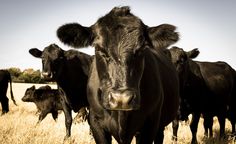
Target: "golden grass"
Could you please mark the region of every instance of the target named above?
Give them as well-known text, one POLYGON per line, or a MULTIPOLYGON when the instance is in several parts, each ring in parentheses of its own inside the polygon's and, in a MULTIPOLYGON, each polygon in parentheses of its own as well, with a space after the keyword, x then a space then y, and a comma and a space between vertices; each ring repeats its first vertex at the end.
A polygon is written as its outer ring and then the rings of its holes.
MULTIPOLYGON (((60 114, 56 123, 49 114, 40 124, 36 126, 36 123, 38 119, 38 115, 35 115, 36 109, 35 105, 32 103, 26 103, 21 101, 21 97, 22 98, 26 89, 27 88, 32 86, 34 84, 13 83, 13 92, 18 106, 14 105, 11 100, 9 100, 10 108, 10 112, 5 115, 0 116, 0 143, 3 144, 62 144, 65 134, 64 113, 60 114)), ((89 127, 86 121, 79 124, 72 124, 72 134, 71 138, 63 143, 70 144, 95 144, 94 140, 90 134, 89 136, 89 127)), ((199 124, 197 136, 199 143, 223 143, 228 143, 232 144, 236 142, 234 137, 227 137, 226 140, 219 140, 219 125, 216 117, 214 120, 214 135, 212 139, 203 138, 204 131, 202 123, 204 121, 201 119, 199 124)), ((191 142, 191 134, 189 126, 186 124, 181 124, 178 133, 178 144, 187 144, 191 142)), ((171 139, 172 133, 172 129, 171 124, 166 127, 164 134, 165 133, 164 144, 174 143, 171 139)), ((226 120, 226 133, 229 134, 231 130, 231 124, 226 120)), ((42 85, 38 84, 35 84, 37 88, 42 85)), ((56 85, 50 85, 54 88, 56 88, 56 85)), ((115 140, 113 140, 113 144, 116 144, 115 140)), ((7 93, 8 97, 10 97, 9 92, 7 93)), ((73 113, 73 117, 76 115, 73 113)), ((135 144, 134 140, 132 143, 135 144)))

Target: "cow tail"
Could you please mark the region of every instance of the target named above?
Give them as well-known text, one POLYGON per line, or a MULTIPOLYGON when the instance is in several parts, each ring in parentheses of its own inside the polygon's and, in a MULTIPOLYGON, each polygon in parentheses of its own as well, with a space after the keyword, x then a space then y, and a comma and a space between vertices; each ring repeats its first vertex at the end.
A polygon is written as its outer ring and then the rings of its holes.
POLYGON ((17 106, 16 102, 13 95, 12 86, 12 80, 10 75, 9 75, 10 89, 11 98, 14 104, 17 106))

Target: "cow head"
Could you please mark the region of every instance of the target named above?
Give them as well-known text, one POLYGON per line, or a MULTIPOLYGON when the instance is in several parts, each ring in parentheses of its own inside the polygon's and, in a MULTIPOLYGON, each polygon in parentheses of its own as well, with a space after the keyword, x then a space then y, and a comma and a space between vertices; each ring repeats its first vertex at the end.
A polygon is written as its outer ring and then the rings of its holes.
POLYGON ((22 97, 22 101, 27 102, 31 102, 35 101, 34 93, 35 91, 36 90, 34 85, 31 87, 26 89, 24 96, 22 97))
POLYGON ((106 15, 100 18, 95 24, 90 27, 85 27, 76 23, 66 24, 62 26, 57 30, 57 34, 60 40, 66 44, 78 48, 90 46, 95 47, 95 54, 96 66, 100 84, 99 92, 101 95, 101 103, 106 109, 117 110, 134 110, 139 108, 141 99, 140 92, 140 83, 145 65, 145 53, 147 49, 155 47, 156 48, 163 48, 168 46, 178 40, 178 35, 175 31, 175 27, 171 25, 165 24, 155 27, 149 27, 144 25, 142 21, 131 13, 129 7, 115 7, 106 15))
POLYGON ((30 54, 37 58, 41 58, 42 60, 42 76, 47 79, 52 80, 50 79, 55 79, 61 72, 63 68, 64 52, 64 50, 63 50, 55 44, 52 44, 47 47, 45 47, 43 51, 39 50, 40 49, 34 48, 30 49, 29 52, 30 54))
POLYGON ((196 48, 192 50, 187 52, 185 51, 181 48, 176 47, 172 47, 170 50, 172 62, 175 66, 177 71, 179 74, 179 75, 183 75, 187 73, 188 68, 189 64, 188 61, 197 57, 199 53, 198 49, 196 48))
POLYGON ((43 94, 45 91, 49 91, 52 90, 50 86, 48 85, 39 87, 37 90, 35 87, 35 85, 34 85, 31 87, 26 89, 25 94, 22 98, 22 101, 27 102, 34 102, 40 100, 44 99, 43 98, 43 94))

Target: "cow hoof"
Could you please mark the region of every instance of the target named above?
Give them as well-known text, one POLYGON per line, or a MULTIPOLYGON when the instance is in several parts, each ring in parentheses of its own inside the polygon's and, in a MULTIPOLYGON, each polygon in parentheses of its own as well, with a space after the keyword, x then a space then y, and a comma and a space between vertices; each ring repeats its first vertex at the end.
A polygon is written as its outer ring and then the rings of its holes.
POLYGON ((2 112, 1 116, 6 114, 8 111, 2 111, 2 112))
POLYGON ((70 136, 66 135, 64 138, 64 142, 68 141, 69 139, 70 141, 70 136))
POLYGON ((177 143, 177 137, 176 136, 172 136, 172 139, 173 143, 177 143))

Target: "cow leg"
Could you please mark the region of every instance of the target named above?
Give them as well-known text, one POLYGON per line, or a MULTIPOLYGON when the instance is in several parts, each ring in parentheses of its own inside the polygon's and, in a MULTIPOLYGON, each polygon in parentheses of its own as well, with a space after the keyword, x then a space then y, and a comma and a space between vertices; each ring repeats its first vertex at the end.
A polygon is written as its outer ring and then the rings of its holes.
POLYGON ((209 122, 209 136, 212 137, 213 137, 213 117, 212 117, 209 122))
POLYGON ((235 124, 236 124, 235 120, 230 120, 232 127, 232 132, 230 133, 235 134, 235 124))
POLYGON ((213 116, 212 116, 208 114, 204 115, 204 124, 203 122, 205 131, 204 134, 207 138, 208 137, 208 133, 210 138, 211 137, 213 136, 212 125, 213 127, 213 116))
POLYGON ((111 135, 102 128, 98 119, 96 116, 95 117, 93 113, 90 109, 89 119, 90 129, 91 130, 96 143, 97 144, 111 144, 112 140, 112 139, 111 135))
POLYGON ((158 120, 147 120, 141 130, 138 136, 137 138, 136 136, 136 143, 139 144, 152 144, 153 141, 153 139, 155 144, 160 143, 162 143, 163 137, 162 138, 163 134, 163 130, 161 130, 165 128, 160 128, 158 132, 157 129, 154 129, 158 127, 158 120))
POLYGON ((197 143, 197 132, 198 124, 200 116, 200 113, 194 113, 196 114, 192 114, 192 120, 190 126, 190 127, 192 134, 192 139, 191 143, 193 144, 197 143))
POLYGON ((173 133, 172 140, 176 142, 177 142, 177 134, 179 126, 179 121, 176 117, 176 119, 172 121, 172 125, 173 133))
POLYGON ((58 111, 57 110, 53 110, 51 111, 53 119, 56 121, 58 117, 58 111))
POLYGON ((236 115, 231 111, 233 110, 229 111, 228 116, 228 118, 231 124, 232 129, 231 134, 234 135, 235 135, 235 129, 236 119, 236 115))
POLYGON ((41 111, 40 116, 39 114, 39 119, 37 123, 38 124, 46 117, 49 112, 47 111, 41 111))
POLYGON ((8 112, 9 110, 9 101, 7 97, 5 96, 4 95, 1 99, 2 111, 2 115, 8 112))
POLYGON ((164 139, 164 127, 161 128, 160 127, 157 133, 157 136, 155 137, 154 144, 162 144, 164 139))
POLYGON ((66 137, 65 135, 64 140, 68 139, 71 135, 71 131, 72 119, 72 115, 71 108, 64 102, 66 101, 62 102, 63 111, 65 116, 65 120, 66 132, 66 137))
POLYGON ((218 118, 220 126, 220 136, 221 138, 224 137, 225 133, 225 116, 223 115, 219 116, 218 117, 218 118))

